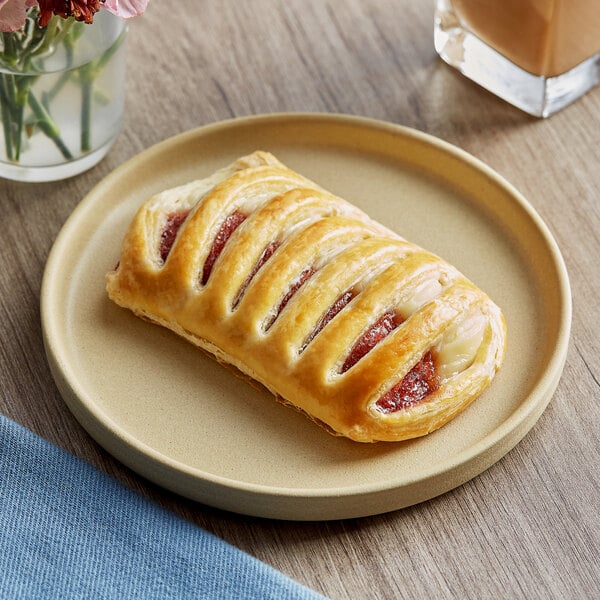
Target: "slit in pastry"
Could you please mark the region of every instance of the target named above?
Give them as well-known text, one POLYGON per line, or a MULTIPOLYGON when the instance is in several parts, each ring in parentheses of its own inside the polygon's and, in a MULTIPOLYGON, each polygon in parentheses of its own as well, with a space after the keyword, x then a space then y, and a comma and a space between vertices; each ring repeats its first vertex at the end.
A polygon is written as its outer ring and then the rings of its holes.
POLYGON ((166 221, 161 232, 159 251, 160 257, 163 263, 167 260, 169 254, 181 226, 186 219, 190 211, 185 211, 172 213, 167 216, 166 221))
POLYGON ((227 216, 218 231, 203 266, 201 284, 206 285, 208 281, 214 265, 224 248, 227 242, 233 233, 246 218, 246 215, 238 210, 235 210, 227 216))

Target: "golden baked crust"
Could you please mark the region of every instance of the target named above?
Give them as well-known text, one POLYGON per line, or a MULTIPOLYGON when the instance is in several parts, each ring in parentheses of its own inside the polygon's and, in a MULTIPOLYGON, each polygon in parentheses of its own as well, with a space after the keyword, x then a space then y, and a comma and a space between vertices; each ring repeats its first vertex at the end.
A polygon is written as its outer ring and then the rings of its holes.
POLYGON ((402 440, 422 436, 438 428, 462 411, 488 386, 504 358, 505 324, 499 307, 454 267, 370 219, 365 213, 284 166, 271 154, 258 151, 206 178, 155 195, 139 209, 124 238, 118 267, 105 276, 109 298, 138 315, 168 328, 262 384, 279 398, 303 411, 332 432, 361 442, 402 440))

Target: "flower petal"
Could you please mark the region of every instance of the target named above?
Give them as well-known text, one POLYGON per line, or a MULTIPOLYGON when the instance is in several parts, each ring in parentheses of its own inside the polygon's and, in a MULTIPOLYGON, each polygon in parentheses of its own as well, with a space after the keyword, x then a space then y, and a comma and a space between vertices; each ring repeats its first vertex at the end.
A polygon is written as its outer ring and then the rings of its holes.
POLYGON ((39 25, 45 27, 50 21, 53 15, 66 19, 72 17, 78 21, 90 24, 93 23, 93 19, 95 14, 100 8, 104 0, 37 0, 39 7, 40 14, 39 19, 39 25))
POLYGON ((102 6, 119 17, 128 18, 139 16, 146 10, 149 0, 106 0, 102 6))
POLYGON ((37 1, 33 0, 0 0, 0 31, 8 32, 18 30, 24 25, 26 17, 26 9, 35 5, 37 1))

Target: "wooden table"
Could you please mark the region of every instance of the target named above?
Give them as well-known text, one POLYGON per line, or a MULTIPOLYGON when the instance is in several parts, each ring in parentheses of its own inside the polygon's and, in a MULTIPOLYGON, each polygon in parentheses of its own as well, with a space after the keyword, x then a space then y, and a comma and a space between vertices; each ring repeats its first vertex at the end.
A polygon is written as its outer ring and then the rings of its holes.
POLYGON ((600 320, 598 316, 600 237, 600 87, 549 120, 532 119, 459 76, 437 58, 432 45, 433 2, 418 0, 288 0, 155 2, 144 17, 131 23, 129 39, 127 111, 119 141, 102 163, 83 175, 59 183, 27 184, 1 180, 2 248, 0 255, 0 411, 176 512, 331 598, 596 598, 600 588, 600 468, 600 320), (206 123, 245 115, 290 111, 320 111, 368 116, 420 129, 462 147, 494 168, 522 192, 548 224, 562 250, 570 275, 574 301, 572 337, 563 377, 547 410, 522 442, 494 466, 458 489, 416 506, 380 516, 337 522, 295 523, 252 519, 199 505, 154 486, 122 466, 92 440, 72 416, 59 395, 49 371, 43 349, 39 313, 40 284, 47 255, 60 228, 83 196, 119 164, 162 139, 206 123))

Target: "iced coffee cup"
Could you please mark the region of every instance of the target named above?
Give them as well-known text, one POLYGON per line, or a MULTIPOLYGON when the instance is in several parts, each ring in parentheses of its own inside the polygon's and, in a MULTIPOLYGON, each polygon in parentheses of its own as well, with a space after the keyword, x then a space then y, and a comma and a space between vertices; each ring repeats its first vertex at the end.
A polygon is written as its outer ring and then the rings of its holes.
POLYGON ((535 116, 546 117, 565 107, 600 82, 600 0, 437 0, 434 35, 436 51, 448 63, 477 83, 521 109, 535 116))

